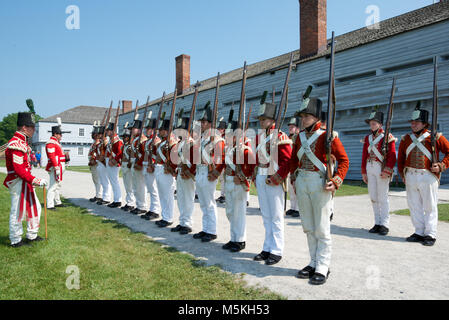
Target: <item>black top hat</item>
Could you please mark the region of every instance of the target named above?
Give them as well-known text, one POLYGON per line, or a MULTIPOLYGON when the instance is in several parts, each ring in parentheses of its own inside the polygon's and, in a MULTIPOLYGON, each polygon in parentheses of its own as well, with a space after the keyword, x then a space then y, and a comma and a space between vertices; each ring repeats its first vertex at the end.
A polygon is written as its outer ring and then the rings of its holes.
POLYGON ((17 122, 17 126, 19 127, 26 126, 31 127, 35 127, 35 118, 33 113, 29 112, 19 112, 18 115, 17 122))
POLYGON ((203 121, 212 122, 212 117, 213 119, 212 113, 212 109, 210 107, 210 100, 206 105, 204 110, 199 120, 199 121, 203 121))
POLYGON ((420 121, 424 123, 429 123, 429 112, 426 110, 421 110, 420 108, 421 104, 419 100, 414 112, 413 111, 412 116, 410 120, 408 121, 420 121))
POLYGON ((115 130, 115 123, 111 122, 108 124, 108 126, 106 130, 116 131, 115 130))
POLYGON ((176 129, 182 129, 186 130, 188 129, 188 125, 190 118, 186 117, 182 117, 184 118, 179 118, 177 123, 176 125, 176 129))
POLYGON ((222 120, 220 121, 219 122, 219 123, 217 127, 219 129, 226 129, 227 127, 226 121, 222 120))
POLYGON ((272 103, 264 103, 260 105, 258 114, 257 114, 256 118, 259 118, 263 117, 275 120, 276 116, 276 105, 272 103))
POLYGON ((170 120, 162 120, 164 121, 160 121, 159 128, 157 129, 162 130, 169 130, 170 122, 170 120))
POLYGON ((57 125, 59 126, 52 126, 52 135, 57 134, 62 134, 61 126, 57 125))
POLYGON ((297 117, 292 117, 289 122, 288 125, 293 125, 297 127, 301 126, 300 125, 300 119, 297 117))
POLYGON ((133 128, 142 129, 142 121, 140 120, 134 120, 132 127, 133 128))
POLYGON ((154 129, 156 126, 156 124, 157 120, 155 119, 147 119, 145 126, 145 128, 149 129, 148 128, 154 129))
POLYGON ((295 116, 301 116, 301 114, 309 114, 314 116, 319 119, 321 118, 322 105, 322 101, 320 99, 312 97, 308 97, 308 98, 303 99, 299 109, 295 114, 295 116))
POLYGON ((98 127, 98 132, 96 133, 100 134, 103 134, 105 131, 105 126, 102 126, 98 127))
POLYGON ((368 125, 370 121, 376 121, 380 123, 382 126, 383 122, 384 116, 383 112, 375 110, 373 110, 373 111, 370 115, 368 119, 365 120, 365 121, 368 125))

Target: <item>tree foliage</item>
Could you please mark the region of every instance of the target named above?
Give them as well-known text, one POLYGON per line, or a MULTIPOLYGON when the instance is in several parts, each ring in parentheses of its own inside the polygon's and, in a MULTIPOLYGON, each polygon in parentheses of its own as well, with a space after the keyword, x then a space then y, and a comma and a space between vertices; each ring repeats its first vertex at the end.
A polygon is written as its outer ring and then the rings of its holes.
MULTIPOLYGON (((17 129, 17 121, 18 113, 12 113, 4 117, 0 123, 0 145, 2 145, 8 142, 12 137, 17 129)), ((35 120, 37 121, 43 118, 38 115, 35 115, 35 120)))

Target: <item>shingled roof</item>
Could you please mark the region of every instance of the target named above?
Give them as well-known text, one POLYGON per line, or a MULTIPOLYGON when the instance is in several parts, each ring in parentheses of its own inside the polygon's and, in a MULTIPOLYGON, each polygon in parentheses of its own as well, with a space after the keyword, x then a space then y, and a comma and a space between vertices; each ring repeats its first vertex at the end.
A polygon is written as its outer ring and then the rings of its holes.
MULTIPOLYGON (((336 53, 360 46, 400 34, 406 32, 433 24, 449 19, 449 0, 442 1, 389 19, 380 22, 380 27, 377 29, 362 28, 336 37, 336 53)), ((290 53, 282 55, 259 62, 247 66, 247 77, 250 78, 265 73, 287 68, 289 61, 290 53)), ((224 85, 241 80, 242 72, 243 67, 220 75, 220 84, 224 85)), ((294 64, 299 64, 331 54, 329 49, 313 56, 301 59, 299 50, 293 51, 294 64)), ((208 90, 215 87, 216 83, 216 77, 200 81, 200 91, 208 90)), ((195 88, 192 84, 180 97, 186 96, 194 93, 195 88)), ((161 97, 148 103, 150 106, 160 103, 161 97)), ((173 99, 173 92, 165 96, 167 100, 173 99)), ((144 107, 144 105, 138 107, 144 107)))
MULTIPOLYGON (((85 106, 80 106, 69 109, 63 112, 44 119, 40 119, 39 122, 57 122, 57 118, 60 116, 62 123, 85 124, 93 124, 94 121, 102 121, 106 112, 109 109, 105 107, 85 106)), ((115 115, 112 117, 115 118, 115 115)))

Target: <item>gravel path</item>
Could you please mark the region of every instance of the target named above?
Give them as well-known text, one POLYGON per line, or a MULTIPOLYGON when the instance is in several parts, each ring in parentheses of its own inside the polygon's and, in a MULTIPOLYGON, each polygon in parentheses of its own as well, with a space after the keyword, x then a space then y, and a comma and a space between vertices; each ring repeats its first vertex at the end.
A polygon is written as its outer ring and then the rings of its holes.
MULTIPOLYGON (((188 235, 184 236, 159 228, 155 224, 118 210, 92 204, 87 199, 93 196, 94 189, 90 174, 67 171, 64 176, 62 195, 77 205, 89 209, 92 213, 116 220, 135 231, 142 232, 153 239, 203 260, 209 265, 218 265, 226 271, 244 274, 244 279, 249 285, 266 287, 290 299, 449 299, 449 224, 444 222, 438 224, 438 239, 434 247, 425 247, 420 244, 406 242, 405 238, 414 232, 410 217, 392 215, 390 221, 390 232, 388 236, 371 235, 367 232, 373 226, 373 216, 368 195, 359 196, 339 197, 335 198, 335 213, 332 227, 333 249, 330 277, 324 286, 309 286, 308 281, 295 278, 298 269, 306 266, 309 260, 306 238, 302 230, 300 218, 285 218, 285 245, 284 256, 281 262, 273 266, 268 266, 252 260, 253 256, 261 251, 264 237, 264 230, 262 220, 258 207, 257 197, 251 195, 250 204, 247 214, 247 248, 239 253, 231 253, 220 248, 229 240, 229 224, 226 218, 224 206, 220 205, 218 213, 218 239, 210 243, 204 244, 188 235)), ((391 211, 407 208, 404 193, 392 192, 390 199, 391 211)), ((199 204, 195 203, 194 232, 201 231, 201 215, 199 204)), ((449 200, 449 191, 443 187, 440 190, 440 199, 444 202, 449 200)), ((48 178, 48 174, 42 170, 35 170, 36 176, 48 178)), ((176 206, 174 226, 178 223, 177 219, 179 215, 176 206)))

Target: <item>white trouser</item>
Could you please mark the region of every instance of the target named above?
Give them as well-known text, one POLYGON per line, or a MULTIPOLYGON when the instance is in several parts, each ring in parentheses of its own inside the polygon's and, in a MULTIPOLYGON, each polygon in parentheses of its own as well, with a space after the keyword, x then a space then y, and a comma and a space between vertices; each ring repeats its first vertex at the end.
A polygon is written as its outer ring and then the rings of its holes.
POLYGON ((256 188, 257 188, 259 204, 265 229, 265 239, 263 247, 263 251, 269 252, 275 255, 282 256, 284 247, 284 191, 282 185, 272 186, 266 184, 267 175, 262 175, 258 174, 256 177, 256 188))
POLYGON ((147 166, 144 164, 145 171, 144 175, 147 191, 149 193, 150 197, 150 204, 149 211, 159 214, 161 213, 161 208, 159 195, 155 172, 151 173, 150 173, 146 170, 147 166))
POLYGON ((386 179, 380 177, 381 171, 382 173, 381 163, 376 161, 369 161, 366 166, 368 182, 368 189, 372 204, 373 208, 375 221, 375 225, 381 225, 389 228, 389 200, 388 195, 390 178, 386 179))
POLYGON ((234 181, 234 177, 226 175, 225 177, 226 195, 226 215, 230 223, 230 234, 231 236, 230 241, 235 242, 246 242, 246 209, 247 193, 241 185, 235 185, 234 181))
POLYGON ((173 222, 174 208, 174 200, 175 182, 175 178, 170 174, 165 174, 163 165, 155 165, 155 174, 161 207, 161 214, 162 220, 169 222, 173 222))
POLYGON ((133 190, 133 182, 132 169, 128 168, 127 166, 128 162, 123 162, 121 167, 123 180, 126 194, 125 200, 127 205, 130 207, 135 207, 136 203, 136 201, 133 190))
POLYGON ((180 214, 179 222, 180 221, 180 226, 192 228, 193 226, 193 221, 192 217, 194 209, 195 193, 195 181, 192 179, 183 179, 179 173, 176 181, 177 191, 177 199, 178 207, 180 214))
MULTIPOLYGON (((15 244, 20 242, 23 233, 23 229, 22 222, 18 222, 18 220, 20 213, 19 211, 22 186, 22 179, 17 178, 15 182, 11 183, 9 190, 11 197, 11 202, 10 221, 9 225, 10 237, 11 244, 15 244)), ((34 240, 37 236, 39 228, 39 224, 31 223, 31 221, 27 221, 27 232, 26 237, 31 240, 34 240)), ((40 221, 41 209, 40 202, 35 192, 35 197, 38 214, 38 221, 40 221)), ((23 215, 26 216, 27 212, 23 212, 23 215)))
POLYGON ((49 180, 49 186, 47 194, 47 208, 52 208, 56 205, 57 205, 61 204, 60 195, 61 186, 62 182, 61 181, 57 181, 55 177, 55 169, 51 168, 49 172, 50 179, 49 180))
POLYGON ((92 174, 92 180, 95 186, 95 196, 96 198, 100 199, 102 195, 102 188, 97 170, 97 166, 90 166, 91 176, 92 174))
POLYGON ((196 176, 196 190, 200 204, 201 209, 203 214, 202 221, 202 230, 203 232, 215 235, 217 234, 217 209, 216 202, 214 198, 214 194, 218 180, 210 181, 208 179, 208 167, 203 165, 197 165, 196 176))
POLYGON ((221 189, 220 192, 220 196, 226 197, 225 196, 225 192, 226 176, 224 172, 220 175, 220 176, 218 180, 219 180, 221 189))
POLYGON ((113 193, 113 202, 121 202, 122 200, 120 184, 119 179, 119 175, 120 167, 116 166, 111 167, 109 164, 109 159, 106 159, 106 170, 108 178, 109 181, 112 187, 113 193))
POLYGON ((438 209, 437 205, 438 201, 438 193, 439 181, 432 173, 424 169, 414 169, 408 168, 405 176, 406 180, 406 184, 407 200, 410 211, 412 222, 415 228, 415 233, 422 236, 430 236, 435 239, 437 234, 438 213, 438 209))
POLYGON ((111 188, 107 174, 106 168, 102 163, 98 161, 97 167, 97 171, 100 181, 103 190, 102 199, 103 201, 110 202, 112 197, 111 192, 111 188))
POLYGON ((298 211, 298 205, 295 191, 294 190, 293 186, 290 182, 290 176, 288 179, 288 190, 290 198, 290 209, 296 211, 298 211))
POLYGON ((315 268, 316 272, 326 276, 329 268, 331 257, 332 245, 330 227, 330 217, 332 209, 332 192, 324 191, 323 178, 319 172, 301 170, 296 178, 295 185, 297 193, 298 206, 301 210, 303 231, 306 233, 309 248, 310 260, 309 266, 315 268))
POLYGON ((147 211, 147 206, 146 195, 147 193, 145 181, 144 170, 139 171, 132 167, 133 187, 134 194, 136 199, 136 206, 139 210, 143 210, 147 211))

